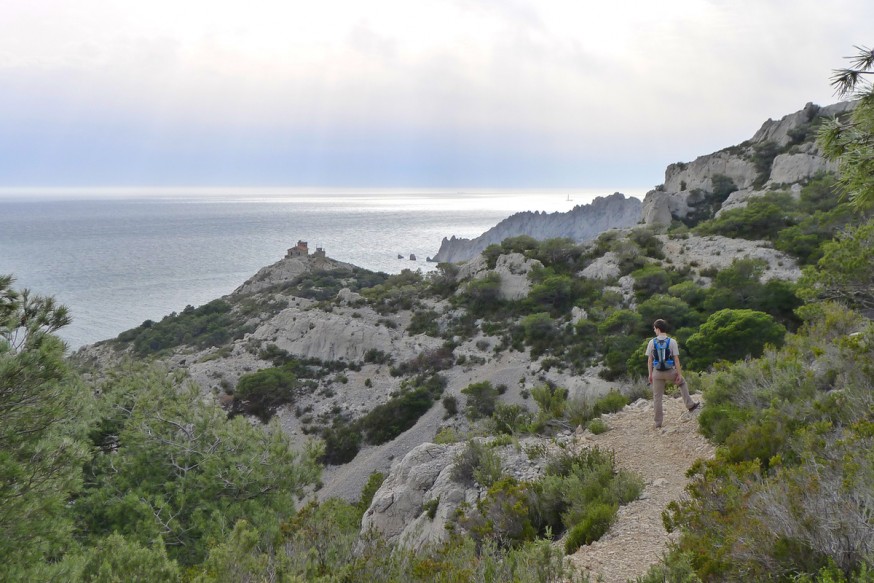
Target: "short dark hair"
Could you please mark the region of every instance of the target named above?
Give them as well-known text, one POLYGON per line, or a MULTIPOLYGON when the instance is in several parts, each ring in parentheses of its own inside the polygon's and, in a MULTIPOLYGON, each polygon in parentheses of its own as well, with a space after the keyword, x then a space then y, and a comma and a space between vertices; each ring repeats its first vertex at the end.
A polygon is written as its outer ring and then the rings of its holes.
POLYGON ((659 330, 663 332, 667 332, 668 330, 668 325, 666 321, 662 319, 658 319, 654 322, 653 326, 659 330))

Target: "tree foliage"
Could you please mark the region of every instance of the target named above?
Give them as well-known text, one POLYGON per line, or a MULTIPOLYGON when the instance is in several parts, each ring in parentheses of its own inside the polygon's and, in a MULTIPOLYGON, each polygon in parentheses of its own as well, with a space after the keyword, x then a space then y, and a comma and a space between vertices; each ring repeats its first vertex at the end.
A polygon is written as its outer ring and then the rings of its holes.
POLYGON ((819 142, 826 156, 838 162, 840 173, 840 183, 857 209, 870 209, 874 203, 874 89, 867 76, 874 74, 874 52, 864 47, 857 47, 857 55, 851 59, 851 67, 836 70, 831 82, 841 96, 852 95, 859 98, 853 111, 848 119, 834 119, 827 122, 820 131, 819 142))
POLYGON ((164 540, 170 557, 186 565, 197 564, 205 558, 208 541, 219 538, 240 519, 278 528, 277 517, 293 513, 294 498, 317 479, 319 472, 315 461, 318 450, 295 453, 277 423, 256 427, 241 417, 229 419, 217 405, 205 403, 194 385, 179 390, 163 371, 154 370, 112 379, 101 387, 100 431, 92 433, 97 452, 87 471, 87 484, 74 509, 88 540, 116 532, 145 546, 158 539, 164 540))
MULTIPOLYGON (((75 377, 64 361, 64 344, 51 333, 70 322, 67 310, 52 299, 13 289, 11 275, 0 278, 0 534, 0 580, 25 580, 32 576, 26 573, 70 543, 73 524, 66 505, 70 497, 80 490, 82 479, 81 465, 88 458, 84 440, 90 413, 89 392, 75 377)), ((57 576, 42 572, 45 577, 57 576)))
POLYGON ((719 361, 731 362, 748 357, 759 357, 767 345, 781 345, 786 331, 784 326, 778 323, 768 314, 747 309, 725 309, 712 314, 687 341, 689 358, 685 359, 688 365, 695 369, 702 370, 719 361))
POLYGON ((802 292, 807 299, 819 298, 839 301, 854 309, 874 309, 874 230, 874 219, 860 226, 838 234, 836 238, 823 246, 823 256, 817 263, 816 267, 809 267, 805 270, 802 282, 802 292))

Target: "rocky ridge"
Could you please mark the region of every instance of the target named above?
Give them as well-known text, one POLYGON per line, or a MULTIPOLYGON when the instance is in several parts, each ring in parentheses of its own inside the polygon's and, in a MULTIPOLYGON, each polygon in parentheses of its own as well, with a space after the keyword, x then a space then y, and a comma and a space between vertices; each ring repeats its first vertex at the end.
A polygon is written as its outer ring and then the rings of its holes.
POLYGON ((686 219, 702 205, 715 205, 717 214, 725 210, 744 206, 748 200, 779 188, 785 188, 797 194, 803 184, 819 173, 836 171, 836 164, 825 159, 815 141, 816 129, 823 119, 845 115, 854 107, 854 102, 842 102, 822 107, 809 103, 803 108, 778 120, 767 120, 751 138, 742 144, 698 157, 694 161, 673 163, 667 166, 663 184, 647 193, 642 203, 633 197, 626 198, 622 193, 597 198, 591 204, 579 206, 565 213, 526 212, 514 214, 476 238, 444 238, 432 261, 458 263, 475 259, 489 244, 497 244, 509 237, 527 235, 539 240, 551 238, 566 237, 578 242, 587 242, 608 229, 625 229, 641 223, 653 228, 666 228, 672 221, 686 219))
POLYGON ((603 232, 610 229, 631 227, 640 221, 641 201, 618 192, 611 195, 597 198, 590 204, 577 206, 569 212, 542 213, 538 211, 517 213, 502 221, 478 237, 471 239, 451 237, 443 239, 438 252, 431 261, 456 263, 467 261, 476 257, 490 244, 498 244, 508 237, 527 235, 539 240, 553 238, 569 238, 577 242, 584 242, 593 239, 603 232))
POLYGON ((671 221, 685 218, 720 189, 728 190, 729 180, 733 189, 719 204, 721 210, 742 206, 751 198, 778 188, 790 188, 805 182, 819 173, 836 171, 835 164, 825 159, 815 140, 817 127, 822 120, 847 114, 854 106, 854 102, 842 102, 823 107, 809 103, 800 111, 787 115, 776 121, 768 119, 751 139, 739 145, 701 156, 690 162, 672 163, 666 168, 664 183, 645 195, 642 211, 642 220, 647 226, 662 227, 669 225, 671 221))

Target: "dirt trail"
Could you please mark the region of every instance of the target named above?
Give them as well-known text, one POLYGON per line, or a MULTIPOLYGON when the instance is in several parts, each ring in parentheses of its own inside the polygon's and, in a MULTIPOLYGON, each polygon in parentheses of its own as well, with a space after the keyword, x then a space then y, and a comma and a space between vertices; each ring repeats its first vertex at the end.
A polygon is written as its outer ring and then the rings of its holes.
POLYGON ((645 489, 641 499, 620 508, 616 522, 602 539, 582 548, 569 558, 574 564, 585 569, 594 581, 609 583, 624 583, 646 573, 650 566, 658 561, 665 551, 671 536, 665 531, 662 521, 662 513, 670 501, 682 498, 687 481, 686 471, 699 458, 710 459, 715 450, 697 431, 698 425, 693 414, 686 412, 681 398, 664 398, 664 427, 658 430, 653 427, 653 402, 641 400, 614 414, 603 417, 609 427, 608 431, 600 435, 593 435, 587 432, 577 438, 577 446, 582 447, 597 446, 606 451, 614 450, 617 466, 637 473, 645 480, 645 489))

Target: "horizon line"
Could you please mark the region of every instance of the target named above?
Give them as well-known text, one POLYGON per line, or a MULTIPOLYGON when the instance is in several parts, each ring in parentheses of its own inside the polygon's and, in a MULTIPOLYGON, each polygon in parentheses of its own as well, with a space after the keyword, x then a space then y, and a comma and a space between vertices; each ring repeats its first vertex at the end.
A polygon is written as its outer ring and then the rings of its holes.
POLYGON ((113 186, 31 186, 0 186, 0 196, 53 195, 130 196, 148 196, 177 194, 198 195, 268 195, 383 194, 469 194, 473 195, 508 194, 561 194, 571 196, 575 194, 590 196, 594 194, 608 196, 618 192, 627 196, 641 197, 653 188, 637 186, 622 189, 593 187, 459 187, 441 186, 433 187, 411 186, 370 186, 364 187, 330 186, 176 186, 125 185, 113 186))

